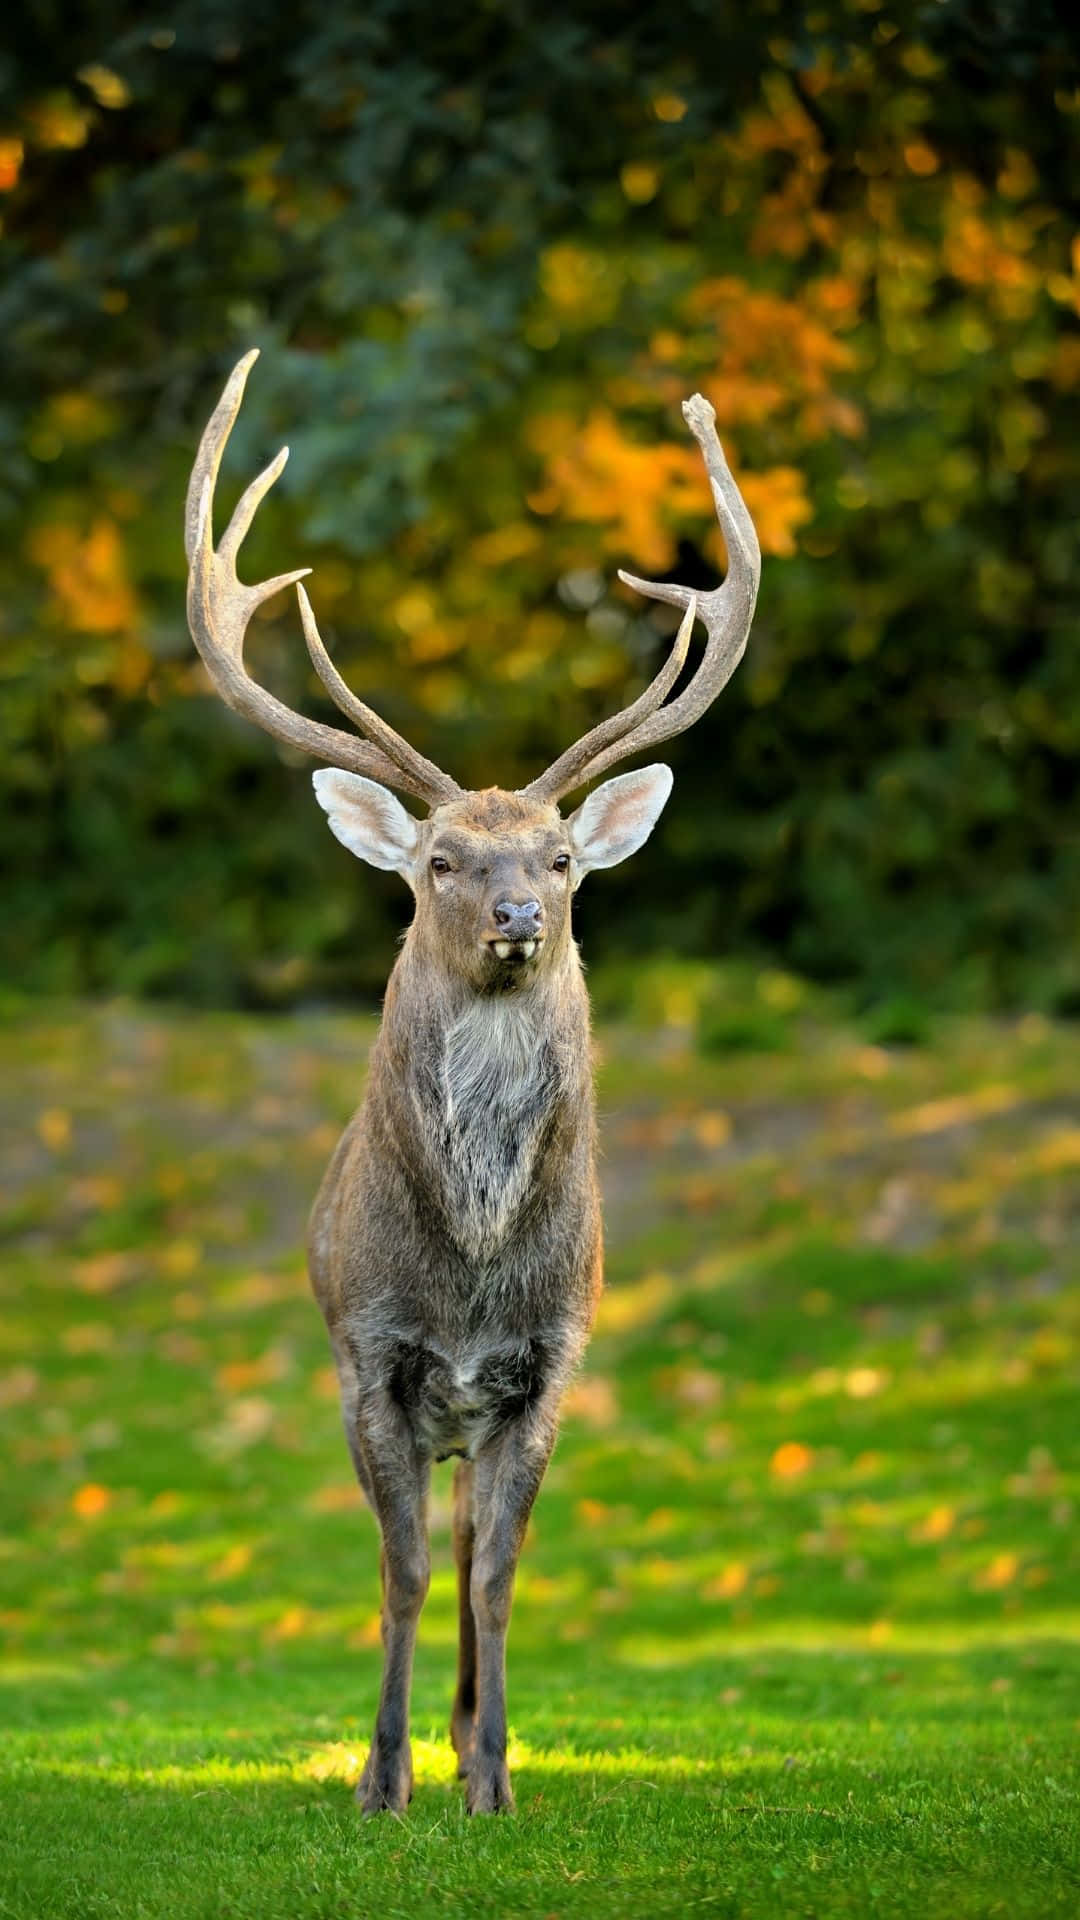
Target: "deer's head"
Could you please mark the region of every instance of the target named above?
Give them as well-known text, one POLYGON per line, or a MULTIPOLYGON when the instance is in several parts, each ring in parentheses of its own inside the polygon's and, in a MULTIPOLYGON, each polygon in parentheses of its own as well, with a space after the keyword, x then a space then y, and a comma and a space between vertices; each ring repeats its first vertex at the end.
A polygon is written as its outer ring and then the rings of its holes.
POLYGON ((286 743, 333 763, 314 774, 315 791, 337 838, 359 858, 402 874, 417 898, 414 932, 436 954, 450 955, 477 985, 524 985, 567 947, 570 896, 590 869, 615 865, 636 851, 649 836, 672 788, 671 770, 661 763, 605 781, 566 819, 556 803, 616 763, 684 730, 705 711, 734 672, 747 642, 760 574, 760 551, 752 522, 716 436, 714 410, 699 394, 684 403, 683 414, 702 451, 728 553, 728 571, 722 586, 706 594, 621 573, 620 578, 644 594, 686 609, 670 656, 647 690, 627 708, 591 729, 535 780, 518 792, 463 790, 352 693, 326 654, 302 580, 311 569, 300 569, 247 588, 236 576, 236 556, 259 504, 286 464, 287 448, 246 489, 216 550, 212 541, 213 486, 256 351, 236 366, 205 431, 191 476, 187 500, 188 614, 193 638, 219 694, 229 705, 286 743), (327 691, 363 737, 311 720, 289 709, 249 677, 242 658, 246 627, 257 605, 294 583, 310 657, 327 691), (698 669, 676 698, 668 699, 685 661, 695 617, 702 618, 709 638, 698 669), (389 788, 420 798, 431 810, 424 819, 407 812, 389 788))

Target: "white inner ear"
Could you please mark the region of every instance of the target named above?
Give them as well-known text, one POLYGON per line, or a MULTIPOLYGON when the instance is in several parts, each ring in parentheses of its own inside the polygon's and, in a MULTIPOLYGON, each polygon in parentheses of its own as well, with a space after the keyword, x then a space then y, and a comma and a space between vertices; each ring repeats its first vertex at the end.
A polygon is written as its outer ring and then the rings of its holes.
POLYGON ((333 768, 316 770, 312 778, 317 800, 327 814, 331 831, 353 854, 378 868, 399 872, 412 886, 418 836, 417 823, 388 789, 365 777, 333 768))
POLYGON ((665 764, 656 765, 613 778, 593 791, 568 821, 569 837, 580 877, 591 870, 616 865, 638 850, 650 835, 671 791, 674 776, 665 764))

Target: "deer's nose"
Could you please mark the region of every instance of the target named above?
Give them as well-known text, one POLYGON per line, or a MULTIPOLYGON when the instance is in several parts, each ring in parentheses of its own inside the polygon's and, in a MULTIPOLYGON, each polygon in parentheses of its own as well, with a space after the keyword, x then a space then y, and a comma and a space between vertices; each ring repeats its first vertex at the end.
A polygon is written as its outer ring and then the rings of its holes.
POLYGON ((503 936, 511 940, 523 940, 535 938, 541 929, 543 918, 543 909, 540 901, 532 897, 519 903, 504 897, 493 906, 493 917, 503 936))

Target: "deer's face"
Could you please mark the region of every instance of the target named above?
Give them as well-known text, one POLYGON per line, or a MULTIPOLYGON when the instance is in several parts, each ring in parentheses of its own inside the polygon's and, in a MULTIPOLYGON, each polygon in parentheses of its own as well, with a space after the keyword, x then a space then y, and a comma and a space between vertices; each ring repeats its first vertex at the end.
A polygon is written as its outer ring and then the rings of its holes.
POLYGON ((413 818, 387 790, 364 778, 332 769, 314 774, 314 785, 336 837, 358 856, 379 867, 400 871, 417 897, 416 930, 426 947, 479 991, 525 987, 564 953, 570 936, 570 902, 575 889, 590 868, 618 864, 647 839, 670 791, 672 779, 667 767, 657 766, 605 782, 566 820, 553 803, 495 789, 469 793, 436 807, 423 822, 413 818))
POLYGON ((513 986, 526 984, 552 955, 561 952, 568 936, 573 854, 568 828, 554 805, 542 805, 493 789, 441 806, 428 818, 419 834, 413 881, 419 915, 439 946, 476 985, 513 986))

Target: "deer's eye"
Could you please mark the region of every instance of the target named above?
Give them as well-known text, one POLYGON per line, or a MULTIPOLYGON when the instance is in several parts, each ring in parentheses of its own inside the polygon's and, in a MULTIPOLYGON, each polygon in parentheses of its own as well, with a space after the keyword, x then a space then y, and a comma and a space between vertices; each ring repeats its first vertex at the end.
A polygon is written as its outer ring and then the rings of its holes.
POLYGON ((434 856, 430 862, 430 867, 433 874, 440 875, 446 874, 451 870, 449 861, 445 858, 440 856, 434 856))
POLYGON ((559 873, 564 873, 568 870, 570 862, 570 856, 566 853, 560 853, 555 858, 553 862, 553 870, 559 873))

